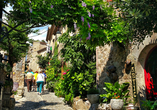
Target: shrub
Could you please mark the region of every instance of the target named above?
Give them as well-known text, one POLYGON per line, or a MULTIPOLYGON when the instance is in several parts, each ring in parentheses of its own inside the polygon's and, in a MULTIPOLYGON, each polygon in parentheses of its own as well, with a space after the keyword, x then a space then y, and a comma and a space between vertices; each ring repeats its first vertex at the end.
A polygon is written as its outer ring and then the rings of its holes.
POLYGON ((50 69, 46 70, 47 77, 46 82, 47 80, 47 88, 50 89, 54 89, 54 86, 56 82, 60 79, 61 75, 61 73, 56 73, 54 72, 54 68, 48 68, 50 69))
POLYGON ((142 107, 148 110, 156 110, 157 106, 157 101, 153 101, 147 100, 145 101, 141 101, 143 102, 142 107))
POLYGON ((124 100, 129 97, 128 95, 129 89, 128 91, 129 83, 125 83, 119 84, 119 82, 117 82, 114 84, 106 82, 105 83, 105 87, 103 88, 106 92, 106 94, 101 94, 100 97, 105 98, 103 101, 104 102, 110 102, 110 100, 115 98, 116 99, 123 99, 124 100))

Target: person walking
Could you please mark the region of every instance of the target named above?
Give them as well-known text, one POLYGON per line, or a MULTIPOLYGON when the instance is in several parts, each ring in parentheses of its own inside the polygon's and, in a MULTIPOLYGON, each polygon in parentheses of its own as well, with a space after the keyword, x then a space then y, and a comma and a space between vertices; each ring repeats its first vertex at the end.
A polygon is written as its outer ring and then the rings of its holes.
POLYGON ((26 78, 27 82, 26 80, 27 85, 27 89, 29 93, 30 92, 32 88, 32 84, 33 74, 32 75, 31 70, 28 70, 27 75, 26 73, 26 78))
POLYGON ((42 89, 45 79, 45 77, 43 73, 42 72, 41 70, 39 74, 38 72, 37 79, 37 91, 40 96, 41 94, 42 89))
POLYGON ((36 71, 34 75, 34 79, 33 86, 34 91, 36 92, 37 86, 37 81, 36 83, 37 79, 38 71, 36 71))
POLYGON ((46 81, 47 75, 46 75, 44 70, 42 70, 42 72, 44 76, 44 83, 42 87, 42 92, 44 92, 44 86, 46 83, 46 81))

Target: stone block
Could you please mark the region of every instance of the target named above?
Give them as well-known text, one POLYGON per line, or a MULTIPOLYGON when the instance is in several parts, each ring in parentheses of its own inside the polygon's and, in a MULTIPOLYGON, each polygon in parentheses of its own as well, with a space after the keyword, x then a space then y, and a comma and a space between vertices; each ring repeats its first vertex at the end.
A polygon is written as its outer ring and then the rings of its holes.
POLYGON ((88 100, 84 102, 85 106, 89 109, 90 109, 91 104, 88 100))
POLYGON ((85 104, 82 99, 80 99, 77 97, 73 99, 73 109, 76 110, 89 110, 87 106, 85 104))
POLYGON ((97 103, 95 104, 91 104, 91 106, 89 110, 97 110, 99 104, 97 103))
POLYGON ((15 106, 15 99, 13 98, 9 98, 11 99, 4 99, 2 103, 3 107, 5 108, 9 108, 9 110, 14 108, 15 106))
POLYGON ((98 109, 96 110, 112 110, 111 107, 111 105, 106 103, 102 103, 98 105, 98 109))

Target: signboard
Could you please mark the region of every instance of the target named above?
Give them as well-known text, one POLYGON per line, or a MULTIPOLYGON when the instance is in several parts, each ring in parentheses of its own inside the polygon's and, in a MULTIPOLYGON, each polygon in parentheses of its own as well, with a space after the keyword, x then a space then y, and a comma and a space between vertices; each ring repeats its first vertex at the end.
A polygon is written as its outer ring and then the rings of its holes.
POLYGON ((134 101, 137 101, 137 94, 136 81, 136 76, 134 64, 133 64, 131 68, 131 75, 132 83, 133 97, 134 101))

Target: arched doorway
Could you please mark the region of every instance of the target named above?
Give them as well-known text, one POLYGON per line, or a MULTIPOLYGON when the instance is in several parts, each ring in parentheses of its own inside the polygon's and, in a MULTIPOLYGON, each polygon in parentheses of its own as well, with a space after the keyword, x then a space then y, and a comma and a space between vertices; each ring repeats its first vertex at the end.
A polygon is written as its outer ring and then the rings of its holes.
POLYGON ((144 72, 145 78, 146 92, 146 96, 147 100, 153 100, 157 99, 157 46, 156 46, 152 49, 151 49, 147 56, 145 63, 144 72))

